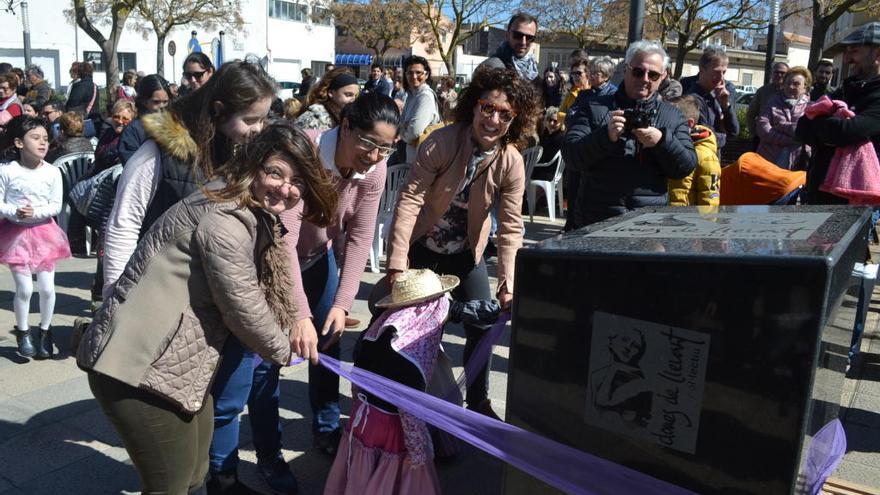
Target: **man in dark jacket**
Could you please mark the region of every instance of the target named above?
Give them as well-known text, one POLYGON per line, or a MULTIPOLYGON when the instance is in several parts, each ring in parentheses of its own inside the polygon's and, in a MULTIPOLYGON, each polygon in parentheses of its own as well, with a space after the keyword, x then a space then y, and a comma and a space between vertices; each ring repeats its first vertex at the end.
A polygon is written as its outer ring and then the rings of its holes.
POLYGON ((538 26, 538 21, 536 17, 522 12, 518 12, 513 15, 508 24, 505 39, 492 56, 479 65, 482 67, 514 69, 523 78, 537 84, 541 75, 538 70, 537 62, 533 55, 529 52, 536 37, 538 26))
POLYGON ((880 22, 871 22, 854 31, 840 43, 845 46, 844 63, 848 64, 850 77, 843 81, 841 87, 831 94, 831 98, 845 101, 856 116, 851 119, 832 117, 818 117, 812 120, 804 116, 797 122, 796 137, 813 148, 807 178, 807 202, 811 204, 846 204, 846 199, 820 191, 819 187, 825 180, 831 160, 837 147, 845 146, 871 140, 876 150, 880 150, 880 22))
POLYGON ((821 59, 818 63, 814 73, 814 83, 810 93, 810 101, 817 101, 822 96, 831 93, 836 89, 830 85, 833 75, 833 62, 828 59, 821 59))
POLYGON ((660 99, 657 93, 669 61, 664 49, 656 42, 636 41, 628 47, 625 58, 626 65, 623 84, 615 94, 596 96, 579 95, 578 110, 566 123, 568 129, 563 147, 563 155, 567 164, 582 173, 575 213, 575 228, 594 223, 642 206, 662 206, 667 204, 667 180, 686 177, 696 167, 696 157, 687 123, 680 111, 660 99))
POLYGON ((385 95, 390 97, 393 86, 384 78, 382 65, 377 64, 372 64, 370 78, 365 84, 364 87, 364 92, 374 92, 385 95))
POLYGON ((700 123, 710 126, 715 132, 719 151, 724 147, 728 134, 735 136, 740 132, 740 126, 732 104, 736 101, 736 90, 732 83, 724 79, 728 66, 728 57, 725 49, 720 46, 709 46, 704 49, 699 62, 699 71, 697 75, 686 77, 681 79, 683 94, 695 94, 701 97, 705 104, 701 106, 701 116, 700 123))

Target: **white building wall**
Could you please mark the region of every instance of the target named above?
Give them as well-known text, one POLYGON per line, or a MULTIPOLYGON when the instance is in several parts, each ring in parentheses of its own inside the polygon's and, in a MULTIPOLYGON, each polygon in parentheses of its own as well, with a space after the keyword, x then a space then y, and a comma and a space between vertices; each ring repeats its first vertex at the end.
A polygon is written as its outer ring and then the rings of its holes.
MULTIPOLYGON (((300 68, 313 67, 313 63, 331 62, 335 54, 335 29, 331 26, 277 19, 268 17, 270 0, 242 0, 242 14, 246 26, 239 32, 225 31, 225 60, 244 58, 249 53, 269 60, 269 73, 279 80, 300 81, 300 68)), ((29 2, 32 62, 40 65, 51 85, 58 89, 66 87, 70 81, 68 70, 72 62, 83 59, 85 51, 100 52, 98 45, 71 21, 66 18, 63 11, 72 7, 70 0, 41 0, 29 2)), ((187 54, 187 44, 191 37, 190 32, 195 29, 203 51, 214 59, 211 44, 212 40, 219 37, 219 31, 205 31, 189 26, 175 29, 167 38, 163 53, 165 67, 164 76, 170 80, 180 81, 183 61, 187 54), (174 57, 167 54, 167 42, 172 40, 176 43, 177 52, 174 57)), ((149 74, 156 72, 156 38, 151 34, 145 38, 132 28, 133 23, 129 21, 118 45, 118 52, 134 54, 136 70, 149 74)), ((24 68, 22 25, 20 12, 17 7, 16 15, 0 10, 0 60, 24 68)), ((95 71, 94 80, 100 87, 106 84, 106 73, 95 71)), ((104 33, 109 32, 109 26, 97 26, 104 33)))

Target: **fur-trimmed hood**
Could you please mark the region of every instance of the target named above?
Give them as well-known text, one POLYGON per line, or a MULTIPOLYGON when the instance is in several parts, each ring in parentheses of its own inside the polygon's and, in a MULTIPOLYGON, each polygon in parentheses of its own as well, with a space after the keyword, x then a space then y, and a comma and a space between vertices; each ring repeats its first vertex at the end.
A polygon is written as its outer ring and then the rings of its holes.
POLYGON ((177 159, 186 163, 192 163, 198 155, 198 145, 192 138, 187 128, 175 118, 171 112, 164 110, 143 116, 142 120, 144 128, 148 137, 154 140, 162 150, 177 159))

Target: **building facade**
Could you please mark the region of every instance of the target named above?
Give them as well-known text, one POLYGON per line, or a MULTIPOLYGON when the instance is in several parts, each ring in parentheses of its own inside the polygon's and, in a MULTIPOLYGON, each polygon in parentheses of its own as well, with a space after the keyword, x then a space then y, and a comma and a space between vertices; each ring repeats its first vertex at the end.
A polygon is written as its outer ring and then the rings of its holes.
MULTIPOLYGON (((310 68, 320 75, 326 65, 335 59, 335 30, 330 21, 314 21, 312 15, 324 7, 323 0, 241 0, 241 13, 245 23, 240 31, 225 30, 223 53, 225 60, 242 59, 258 59, 266 64, 268 72, 279 81, 301 81, 300 69, 310 68)), ((107 77, 99 46, 63 12, 72 7, 69 0, 42 0, 28 2, 29 9, 32 62, 41 66, 49 83, 58 90, 64 89, 70 82, 68 70, 73 61, 89 60, 95 63, 94 81, 101 86, 106 85, 107 77)), ((220 37, 219 30, 203 31, 190 26, 176 28, 167 38, 162 53, 165 68, 163 76, 172 81, 181 81, 183 61, 187 54, 193 28, 198 31, 196 38, 204 52, 214 60, 216 56, 215 49, 220 37), (173 40, 177 54, 170 56, 167 44, 173 40)), ((149 74, 157 72, 157 39, 151 34, 144 36, 133 29, 135 20, 130 17, 118 46, 120 70, 134 69, 149 74)), ((0 60, 24 68, 22 25, 20 7, 16 6, 15 14, 0 10, 0 60)), ((98 29, 105 33, 109 32, 109 26, 98 24, 98 29)))

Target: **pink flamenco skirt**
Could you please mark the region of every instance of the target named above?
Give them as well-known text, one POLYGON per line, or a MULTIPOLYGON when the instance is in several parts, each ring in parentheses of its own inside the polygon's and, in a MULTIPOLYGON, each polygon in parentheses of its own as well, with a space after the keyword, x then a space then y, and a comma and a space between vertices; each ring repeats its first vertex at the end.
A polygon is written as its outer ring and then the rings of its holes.
POLYGON ((403 430, 399 416, 362 402, 356 396, 353 401, 352 411, 356 411, 363 406, 360 424, 352 427, 350 420, 341 439, 335 460, 325 485, 324 495, 399 495, 414 494, 425 495, 440 494, 439 480, 433 461, 429 460, 416 467, 412 466, 405 446, 403 430))
POLYGON ((22 273, 32 273, 44 271, 54 271, 57 260, 69 258, 71 254, 67 237, 58 225, 51 219, 44 223, 36 225, 23 225, 11 222, 4 219, 0 221, 0 263, 8 265, 12 271, 22 273))

